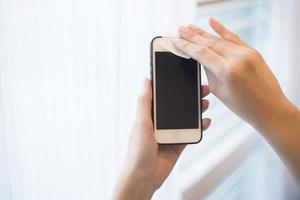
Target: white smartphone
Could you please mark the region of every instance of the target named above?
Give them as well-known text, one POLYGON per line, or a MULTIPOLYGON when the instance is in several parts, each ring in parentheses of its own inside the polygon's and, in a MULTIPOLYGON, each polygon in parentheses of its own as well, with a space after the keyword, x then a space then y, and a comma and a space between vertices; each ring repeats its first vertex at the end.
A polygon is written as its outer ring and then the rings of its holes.
POLYGON ((201 98, 201 76, 200 63, 190 58, 186 58, 176 55, 164 48, 167 38, 159 36, 153 39, 151 43, 151 75, 153 92, 152 117, 154 125, 155 137, 158 144, 191 144, 200 142, 202 138, 202 131, 201 98))

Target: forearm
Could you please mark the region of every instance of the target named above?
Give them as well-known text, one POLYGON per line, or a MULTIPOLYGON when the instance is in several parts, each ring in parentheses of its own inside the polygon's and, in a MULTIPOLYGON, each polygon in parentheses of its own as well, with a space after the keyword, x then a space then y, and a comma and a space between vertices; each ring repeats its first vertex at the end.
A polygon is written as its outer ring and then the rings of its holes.
POLYGON ((273 110, 270 114, 269 119, 266 119, 264 123, 266 125, 259 125, 257 128, 277 153, 281 159, 290 170, 300 185, 300 113, 299 109, 287 101, 286 104, 281 106, 273 107, 273 110))
POLYGON ((143 177, 137 174, 124 170, 125 171, 120 177, 116 186, 113 196, 113 200, 147 200, 151 199, 152 196, 155 191, 155 189, 153 185, 151 185, 150 181, 145 180, 143 177))

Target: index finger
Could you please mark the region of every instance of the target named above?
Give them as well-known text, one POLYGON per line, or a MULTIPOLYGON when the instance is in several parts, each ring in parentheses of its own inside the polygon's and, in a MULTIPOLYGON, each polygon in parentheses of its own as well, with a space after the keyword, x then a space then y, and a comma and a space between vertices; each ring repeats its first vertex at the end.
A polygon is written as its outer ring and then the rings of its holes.
POLYGON ((210 71, 217 76, 223 71, 226 62, 225 58, 221 56, 207 47, 203 46, 197 45, 186 40, 178 38, 177 38, 172 41, 177 49, 188 55, 202 64, 210 71))

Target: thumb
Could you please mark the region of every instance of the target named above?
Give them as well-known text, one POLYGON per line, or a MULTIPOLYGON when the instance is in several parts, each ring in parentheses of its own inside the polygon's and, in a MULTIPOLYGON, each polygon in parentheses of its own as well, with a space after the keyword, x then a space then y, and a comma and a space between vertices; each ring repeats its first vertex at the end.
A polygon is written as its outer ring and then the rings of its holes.
POLYGON ((152 96, 151 81, 146 78, 145 77, 143 85, 138 98, 138 102, 136 118, 137 121, 146 120, 152 119, 151 118, 151 104, 152 96))

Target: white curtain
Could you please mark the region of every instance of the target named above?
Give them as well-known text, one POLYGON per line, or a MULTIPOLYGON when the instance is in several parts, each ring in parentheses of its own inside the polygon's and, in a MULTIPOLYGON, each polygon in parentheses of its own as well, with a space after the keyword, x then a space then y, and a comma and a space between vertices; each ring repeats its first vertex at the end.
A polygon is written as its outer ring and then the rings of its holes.
POLYGON ((172 0, 163 1, 131 0, 84 0, 0 0, 0 199, 28 200, 105 199, 109 198, 121 165, 127 145, 129 131, 135 110, 135 99, 143 76, 149 73, 149 53, 150 41, 152 37, 175 30, 178 25, 193 21, 194 1, 172 0))

